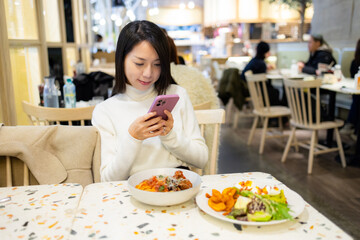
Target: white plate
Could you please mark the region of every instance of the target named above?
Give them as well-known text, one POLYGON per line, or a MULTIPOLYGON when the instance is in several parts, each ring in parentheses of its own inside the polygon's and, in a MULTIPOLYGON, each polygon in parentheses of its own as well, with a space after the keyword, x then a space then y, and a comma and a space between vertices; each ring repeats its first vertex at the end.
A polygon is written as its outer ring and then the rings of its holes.
POLYGON ((201 180, 200 176, 196 173, 191 171, 177 168, 159 168, 157 169, 151 169, 142 171, 135 174, 131 176, 128 180, 128 185, 130 193, 135 199, 139 201, 150 205, 161 206, 169 206, 179 204, 187 201, 194 197, 198 192, 200 190, 201 180), (151 177, 160 175, 167 176, 173 176, 175 172, 181 170, 183 174, 192 184, 192 188, 180 191, 172 192, 153 192, 141 190, 135 187, 144 180, 151 178, 151 177))
MULTIPOLYGON (((197 206, 206 213, 212 216, 221 220, 237 224, 246 225, 256 225, 254 226, 272 225, 282 223, 288 221, 287 219, 283 220, 274 220, 267 222, 240 221, 235 219, 231 219, 221 214, 225 212, 217 212, 210 208, 208 204, 208 198, 204 195, 207 193, 212 195, 212 188, 203 189, 197 196, 196 199, 197 206)), ((290 209, 290 213, 294 218, 300 215, 303 211, 305 207, 305 203, 302 197, 295 192, 287 188, 281 187, 281 184, 277 185, 272 182, 266 181, 254 181, 252 186, 257 186, 262 188, 266 185, 271 187, 276 186, 280 189, 284 190, 285 197, 287 198, 288 205, 290 209)), ((224 189, 232 186, 225 186, 222 188, 214 188, 222 192, 223 188, 224 189)), ((240 187, 239 185, 235 187, 240 187)))

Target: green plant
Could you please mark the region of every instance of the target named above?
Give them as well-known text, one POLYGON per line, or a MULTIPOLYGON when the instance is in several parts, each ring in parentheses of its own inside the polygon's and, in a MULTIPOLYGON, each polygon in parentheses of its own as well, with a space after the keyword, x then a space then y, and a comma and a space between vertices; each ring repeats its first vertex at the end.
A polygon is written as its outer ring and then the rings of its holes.
POLYGON ((294 9, 299 12, 301 20, 300 31, 299 37, 302 39, 304 29, 305 17, 305 10, 312 5, 312 0, 266 0, 270 3, 276 3, 285 4, 289 6, 290 8, 294 9))

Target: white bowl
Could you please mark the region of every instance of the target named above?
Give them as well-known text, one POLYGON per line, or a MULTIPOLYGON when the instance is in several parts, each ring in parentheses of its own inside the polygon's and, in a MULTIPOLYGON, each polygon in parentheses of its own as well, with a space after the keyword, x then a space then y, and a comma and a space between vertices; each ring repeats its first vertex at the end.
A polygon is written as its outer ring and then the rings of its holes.
POLYGON ((135 199, 139 201, 150 205, 163 206, 167 206, 179 204, 187 201, 194 197, 198 192, 200 188, 201 182, 201 178, 197 173, 187 170, 176 168, 159 168, 157 169, 151 169, 142 171, 135 174, 131 176, 128 180, 128 185, 130 193, 135 199), (144 180, 151 178, 151 177, 160 175, 167 176, 173 176, 176 171, 181 170, 184 176, 192 183, 192 188, 184 190, 173 192, 153 192, 137 189, 136 186, 144 180))

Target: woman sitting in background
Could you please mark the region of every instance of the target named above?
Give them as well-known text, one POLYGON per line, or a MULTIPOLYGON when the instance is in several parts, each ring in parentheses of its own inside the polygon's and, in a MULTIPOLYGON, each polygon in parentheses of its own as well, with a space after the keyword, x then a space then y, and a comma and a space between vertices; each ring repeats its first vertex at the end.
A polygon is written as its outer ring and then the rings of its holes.
POLYGON ((148 21, 134 21, 127 24, 122 30, 118 38, 115 61, 116 71, 114 88, 112 97, 97 105, 93 113, 92 124, 99 130, 101 138, 101 163, 100 172, 102 181, 111 181, 124 180, 136 172, 147 169, 166 167, 184 167, 191 165, 200 168, 204 167, 208 159, 208 149, 202 136, 189 98, 185 89, 176 85, 170 73, 169 48, 167 37, 157 25, 148 21), (155 112, 147 113, 155 97, 161 94, 177 94, 180 98, 172 112, 166 111, 167 120, 155 116, 155 112))
MULTIPOLYGON (((342 128, 340 132, 344 134, 351 134, 352 138, 355 140, 357 133, 360 129, 360 95, 352 95, 352 99, 353 99, 349 113, 345 126, 342 128)), ((351 64, 350 70, 351 78, 354 78, 358 71, 360 71, 359 69, 360 65, 360 38, 357 42, 355 53, 355 57, 351 64)))
MULTIPOLYGON (((256 56, 253 58, 251 60, 246 66, 243 70, 241 74, 241 79, 245 81, 246 81, 246 78, 245 73, 250 70, 251 70, 253 74, 255 74, 266 73, 268 69, 270 69, 265 62, 265 59, 270 56, 270 47, 268 43, 262 41, 260 42, 259 42, 256 48, 256 56)), ((272 86, 270 81, 267 81, 266 84, 269 96, 270 104, 273 105, 280 105, 279 96, 279 91, 272 86)))
POLYGON ((323 38, 323 36, 321 35, 312 34, 308 42, 308 48, 310 53, 310 57, 306 63, 302 62, 298 62, 298 67, 300 72, 307 73, 307 74, 320 75, 321 73, 318 69, 319 63, 321 64, 330 65, 334 65, 336 64, 336 60, 334 58, 332 54, 332 50, 327 43, 323 38))

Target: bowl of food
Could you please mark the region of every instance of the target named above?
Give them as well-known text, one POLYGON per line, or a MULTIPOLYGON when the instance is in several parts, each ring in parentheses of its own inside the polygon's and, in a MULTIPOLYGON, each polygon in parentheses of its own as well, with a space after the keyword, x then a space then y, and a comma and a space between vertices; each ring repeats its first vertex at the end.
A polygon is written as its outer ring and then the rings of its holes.
POLYGON ((161 206, 169 206, 179 204, 187 201, 193 198, 199 191, 201 183, 201 178, 197 173, 187 170, 175 168, 160 168, 156 169, 151 169, 142 171, 134 174, 128 180, 128 186, 130 194, 137 200, 150 205, 161 206))

